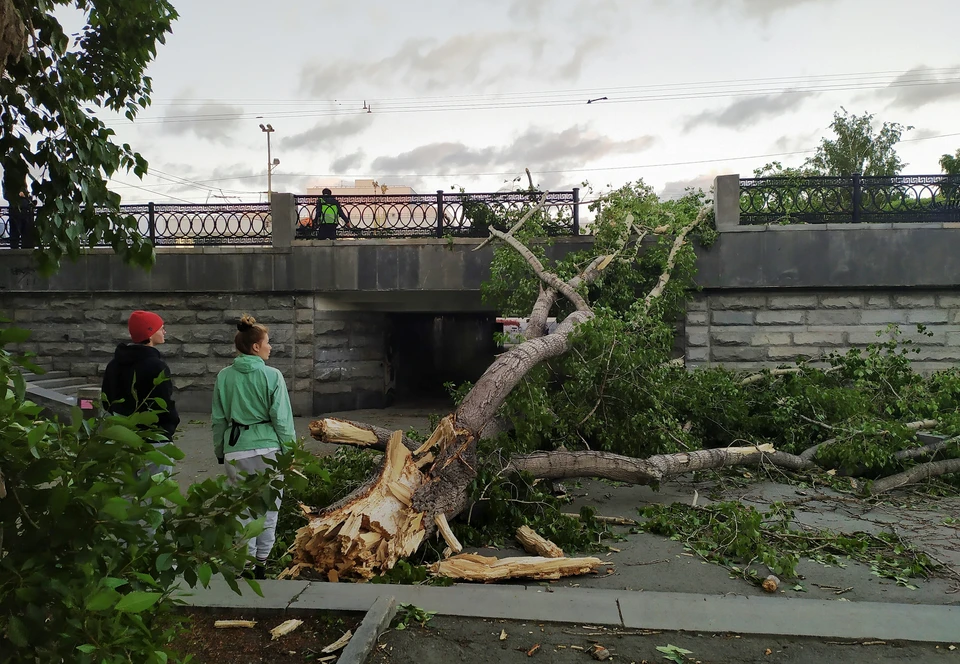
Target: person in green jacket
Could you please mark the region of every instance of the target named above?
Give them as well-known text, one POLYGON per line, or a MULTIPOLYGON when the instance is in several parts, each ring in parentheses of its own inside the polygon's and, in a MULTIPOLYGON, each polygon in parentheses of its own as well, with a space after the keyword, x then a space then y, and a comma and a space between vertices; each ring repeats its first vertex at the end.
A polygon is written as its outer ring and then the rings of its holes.
MULTIPOLYGON (((289 450, 296 440, 292 410, 284 378, 279 369, 265 365, 271 351, 268 329, 245 314, 238 323, 235 344, 239 354, 232 364, 219 372, 214 389, 212 409, 212 423, 215 454, 220 464, 224 464, 228 480, 235 484, 242 482, 244 474, 260 473, 269 467, 265 460, 275 459, 278 452, 289 450)), ((247 542, 249 556, 256 558, 255 578, 265 579, 265 564, 275 543, 281 494, 276 500, 275 509, 267 511, 264 531, 247 542)))

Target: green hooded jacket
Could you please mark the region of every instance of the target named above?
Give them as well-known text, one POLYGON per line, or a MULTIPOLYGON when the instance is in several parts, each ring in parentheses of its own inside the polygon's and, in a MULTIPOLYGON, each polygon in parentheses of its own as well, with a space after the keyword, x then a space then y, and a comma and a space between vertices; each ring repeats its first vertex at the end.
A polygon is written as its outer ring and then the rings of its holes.
POLYGON ((292 410, 283 374, 277 369, 266 365, 261 357, 253 355, 239 355, 232 364, 219 372, 214 389, 212 409, 212 424, 215 454, 221 461, 226 453, 264 448, 289 449, 296 440, 292 410), (238 436, 234 445, 229 445, 232 436, 238 436))

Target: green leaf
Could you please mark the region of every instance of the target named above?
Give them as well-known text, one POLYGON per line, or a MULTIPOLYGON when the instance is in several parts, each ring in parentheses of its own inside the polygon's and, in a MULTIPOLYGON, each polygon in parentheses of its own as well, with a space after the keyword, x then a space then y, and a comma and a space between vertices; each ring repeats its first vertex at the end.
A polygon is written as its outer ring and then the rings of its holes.
POLYGON ((204 587, 208 586, 212 576, 212 571, 211 567, 208 563, 204 563, 198 567, 196 571, 200 582, 204 587))
POLYGON ((155 497, 162 497, 178 491, 179 487, 175 480, 166 479, 157 484, 153 484, 143 497, 143 501, 155 497))
POLYGON ((260 584, 256 580, 252 579, 245 579, 247 583, 259 597, 264 597, 260 584))
POLYGON ((172 563, 173 555, 170 553, 163 553, 158 556, 156 560, 156 568, 158 572, 163 572, 172 567, 172 563))
POLYGON ((243 529, 240 535, 240 539, 245 540, 255 537, 262 533, 265 527, 265 517, 261 517, 246 524, 243 529))
POLYGON ((8 619, 6 634, 11 642, 18 647, 26 649, 29 645, 29 640, 23 623, 19 617, 12 615, 8 619))
POLYGON ((170 443, 159 448, 159 451, 168 456, 175 461, 179 461, 185 458, 185 454, 177 445, 170 443))
POLYGON ((78 648, 76 649, 86 654, 90 654, 96 650, 96 647, 90 644, 83 644, 76 647, 78 648))
POLYGON ((92 611, 100 611, 108 609, 112 607, 117 603, 121 596, 116 590, 109 588, 97 593, 89 597, 85 604, 86 609, 92 611))
POLYGON ((21 402, 25 399, 26 389, 26 383, 20 371, 13 374, 12 378, 16 400, 21 402))
POLYGON ((143 442, 142 438, 136 433, 130 429, 121 425, 114 424, 107 427, 102 431, 102 435, 107 439, 136 446, 140 446, 143 442))
POLYGON ((166 455, 155 449, 150 449, 143 453, 143 457, 147 460, 158 466, 166 466, 171 465, 171 459, 166 455))
POLYGON ((117 611, 131 613, 138 613, 151 607, 157 603, 163 595, 158 592, 134 591, 126 595, 119 601, 115 607, 117 611))
POLYGON ((30 447, 35 447, 43 438, 46 434, 50 423, 44 422, 38 422, 27 432, 27 442, 30 447))
POLYGON ((101 511, 117 520, 122 521, 126 519, 129 511, 130 504, 128 500, 121 497, 111 497, 104 505, 101 509, 101 511))
POLYGON ((113 577, 106 577, 103 581, 103 583, 106 587, 114 589, 126 585, 128 581, 124 579, 113 577))
POLYGON ((0 330, 0 345, 23 343, 29 340, 32 333, 30 330, 19 328, 9 328, 0 330))

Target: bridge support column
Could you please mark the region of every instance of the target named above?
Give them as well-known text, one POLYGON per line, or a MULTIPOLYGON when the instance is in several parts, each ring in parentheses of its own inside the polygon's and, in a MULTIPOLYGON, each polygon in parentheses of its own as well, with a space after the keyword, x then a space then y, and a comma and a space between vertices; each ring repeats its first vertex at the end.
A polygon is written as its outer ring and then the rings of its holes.
POLYGON ((273 193, 271 197, 272 237, 272 247, 277 248, 283 248, 290 249, 298 220, 296 200, 294 194, 284 193, 273 193))
POLYGON ((740 178, 738 174, 727 175, 717 176, 714 182, 714 201, 716 224, 717 230, 720 232, 740 230, 740 178))

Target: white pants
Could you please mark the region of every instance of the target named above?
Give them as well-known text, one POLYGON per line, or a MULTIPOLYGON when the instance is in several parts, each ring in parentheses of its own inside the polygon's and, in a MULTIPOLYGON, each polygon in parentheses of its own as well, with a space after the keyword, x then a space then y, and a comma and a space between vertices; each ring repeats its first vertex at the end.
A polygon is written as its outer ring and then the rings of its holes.
MULTIPOLYGON (((269 468, 264 459, 275 460, 278 449, 271 449, 250 455, 250 452, 227 453, 225 457, 225 469, 228 480, 233 484, 240 484, 242 480, 242 473, 257 474, 269 468)), ((275 509, 266 511, 265 525, 264 530, 256 537, 247 541, 248 555, 256 557, 258 561, 264 561, 269 557, 276 540, 276 530, 282 496, 282 490, 276 499, 275 509)), ((242 517, 241 522, 244 526, 253 519, 242 517)))
MULTIPOLYGON (((137 474, 138 478, 145 475, 151 477, 162 472, 165 476, 164 480, 173 474, 174 465, 158 465, 146 459, 144 465, 137 474)), ((143 523, 151 539, 155 536, 157 529, 144 522, 143 523)), ((152 443, 153 448, 158 450, 166 446, 171 443, 161 442, 163 443, 152 443)), ((164 516, 167 511, 161 508, 160 511, 164 516)), ((160 482, 165 481, 161 478, 160 482)))

